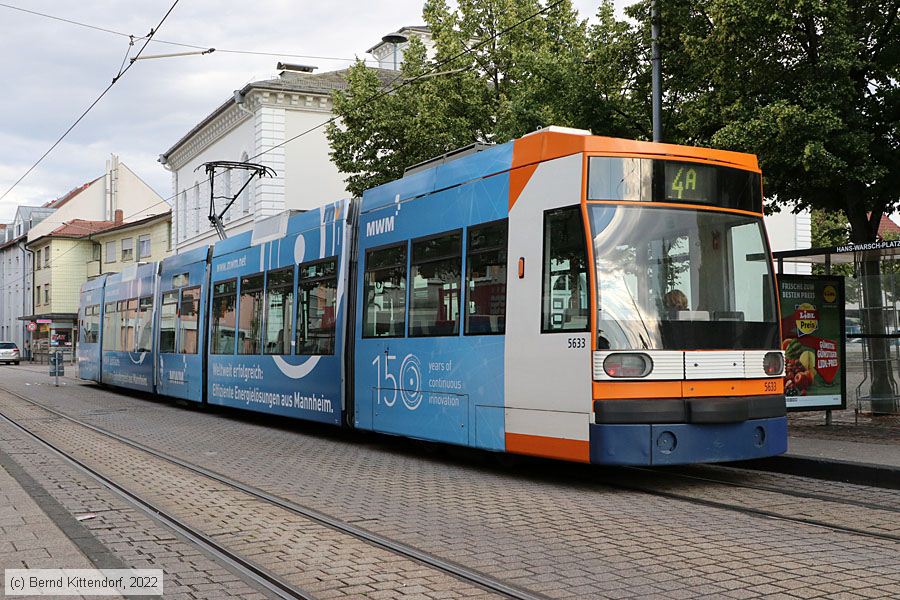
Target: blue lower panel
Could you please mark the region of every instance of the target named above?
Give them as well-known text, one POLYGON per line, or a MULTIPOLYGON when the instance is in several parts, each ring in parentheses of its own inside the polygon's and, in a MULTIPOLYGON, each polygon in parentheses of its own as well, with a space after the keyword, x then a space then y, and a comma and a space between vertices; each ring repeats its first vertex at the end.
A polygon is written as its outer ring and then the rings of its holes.
POLYGON ((750 420, 738 423, 714 424, 611 425, 591 424, 590 437, 591 462, 601 464, 632 465, 665 465, 746 460, 783 454, 787 449, 787 417, 750 420))

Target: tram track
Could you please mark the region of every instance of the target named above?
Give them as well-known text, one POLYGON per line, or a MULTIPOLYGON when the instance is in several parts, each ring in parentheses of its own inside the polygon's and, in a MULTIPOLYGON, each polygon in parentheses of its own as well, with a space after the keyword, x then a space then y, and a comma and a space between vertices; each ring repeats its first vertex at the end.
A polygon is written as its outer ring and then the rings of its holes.
MULTIPOLYGON (((740 488, 745 488, 777 494, 804 498, 799 494, 789 494, 776 488, 768 490, 766 486, 730 485, 726 482, 701 478, 682 476, 668 472, 636 467, 622 467, 623 470, 647 476, 652 476, 655 480, 648 485, 636 484, 627 484, 601 477, 599 483, 606 486, 627 491, 639 492, 672 500, 678 500, 707 507, 722 509, 746 515, 790 522, 823 528, 836 532, 879 539, 894 542, 900 542, 900 535, 845 525, 820 519, 787 514, 783 512, 746 504, 737 504, 659 488, 652 486, 666 479, 689 479, 740 488)), ((816 500, 836 504, 855 505, 835 497, 824 499, 816 498, 816 500)), ((867 508, 871 510, 883 510, 891 513, 900 512, 890 507, 876 506, 867 508)))
MULTIPOLYGON (((133 449, 191 472, 278 508, 289 512, 370 545, 403 557, 499 596, 521 600, 547 600, 545 595, 516 587, 493 577, 387 537, 377 534, 220 474, 206 468, 170 455, 47 406, 42 403, 0 385, 1 391, 47 413, 127 446, 133 449)), ((200 531, 129 490, 15 420, 0 410, 0 417, 83 472, 189 539, 252 581, 257 583, 280 598, 316 598, 312 594, 292 585, 276 575, 233 552, 200 531)))

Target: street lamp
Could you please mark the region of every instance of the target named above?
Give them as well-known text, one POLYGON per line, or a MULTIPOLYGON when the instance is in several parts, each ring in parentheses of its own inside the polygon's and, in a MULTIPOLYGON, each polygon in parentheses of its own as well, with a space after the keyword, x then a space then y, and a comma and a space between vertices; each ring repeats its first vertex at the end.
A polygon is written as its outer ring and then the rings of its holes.
POLYGON ((398 45, 408 41, 409 38, 397 32, 386 34, 382 39, 382 41, 393 45, 393 61, 394 65, 393 68, 395 71, 398 69, 397 56, 398 45))

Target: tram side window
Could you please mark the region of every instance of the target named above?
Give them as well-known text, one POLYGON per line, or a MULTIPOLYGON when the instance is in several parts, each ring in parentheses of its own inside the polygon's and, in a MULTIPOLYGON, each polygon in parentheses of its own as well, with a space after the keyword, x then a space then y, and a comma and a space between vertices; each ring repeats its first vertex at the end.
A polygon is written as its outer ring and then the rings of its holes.
POLYGON ((83 343, 97 343, 99 340, 99 305, 85 306, 82 329, 83 343))
POLYGON ((106 303, 104 314, 104 332, 102 342, 102 351, 115 351, 116 347, 116 341, 119 335, 118 330, 119 327, 118 320, 117 306, 115 302, 106 303))
POLYGON ((211 354, 234 354, 236 315, 236 279, 224 282, 216 283, 213 289, 211 324, 211 354))
POLYGON ((251 355, 260 354, 260 349, 262 329, 264 276, 260 274, 241 278, 241 285, 239 309, 238 342, 238 354, 251 355))
POLYGON ((365 311, 363 317, 363 327, 362 338, 380 337, 403 337, 405 332, 405 313, 406 295, 407 249, 406 244, 367 252, 364 280, 364 293, 365 311))
POLYGON ((137 311, 137 298, 118 302, 121 320, 121 338, 117 350, 125 352, 133 352, 135 345, 135 323, 137 311))
POLYGON ((291 353, 291 344, 293 323, 294 287, 294 281, 293 266, 269 272, 267 276, 266 289, 266 338, 264 350, 266 354, 282 355, 291 353))
POLYGON ((162 300, 160 326, 160 342, 159 353, 175 353, 176 323, 178 296, 178 290, 163 293, 162 300))
POLYGON ((469 229, 467 247, 467 291, 466 298, 467 306, 465 331, 467 335, 480 334, 500 334, 505 333, 507 254, 507 244, 508 222, 504 220, 469 229))
POLYGON ((151 296, 139 298, 138 303, 136 327, 136 337, 137 341, 136 352, 148 352, 152 351, 152 315, 153 301, 151 296))
POLYGON ((586 241, 581 210, 579 205, 545 212, 544 221, 544 253, 542 307, 542 332, 573 331, 587 331, 589 327, 589 295, 587 269, 586 241))
POLYGON ((337 303, 337 259, 331 259, 300 265, 298 279, 298 296, 299 300, 297 340, 297 353, 307 355, 329 355, 335 353, 335 334, 337 303))
POLYGON ((181 289, 181 299, 179 310, 177 347, 176 352, 180 354, 196 354, 198 350, 198 329, 200 294, 200 286, 181 289))
POLYGON ((412 242, 412 250, 410 274, 411 285, 410 294, 410 336, 444 336, 459 334, 460 277, 461 273, 461 231, 450 234, 412 242))

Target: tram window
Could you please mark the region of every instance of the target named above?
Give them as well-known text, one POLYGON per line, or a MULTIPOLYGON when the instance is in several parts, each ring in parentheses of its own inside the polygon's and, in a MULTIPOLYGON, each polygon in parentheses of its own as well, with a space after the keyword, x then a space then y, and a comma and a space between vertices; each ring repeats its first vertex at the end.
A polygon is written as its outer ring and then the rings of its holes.
POLYGON ((586 239, 581 210, 579 205, 545 212, 544 221, 544 254, 542 308, 542 332, 573 331, 588 331, 589 321, 586 239))
POLYGON ((196 354, 198 350, 198 324, 200 297, 200 286, 181 289, 181 300, 179 310, 177 346, 176 352, 180 354, 196 354))
POLYGON ((159 353, 175 353, 176 324, 178 295, 178 290, 163 293, 162 300, 160 326, 160 336, 159 353))
POLYGON ((126 309, 122 329, 123 333, 122 346, 121 350, 127 352, 133 352, 135 348, 136 336, 135 337, 138 302, 137 297, 126 301, 126 309))
POLYGON ((106 303, 104 315, 104 333, 102 341, 102 351, 116 351, 116 342, 119 336, 118 329, 119 328, 117 306, 115 302, 106 303))
POLYGON ((152 351, 152 317, 153 301, 151 296, 139 298, 138 305, 136 327, 136 337, 137 341, 136 352, 148 352, 152 351))
POLYGON ((236 279, 224 282, 216 283, 213 289, 212 311, 211 318, 211 354, 234 354, 236 315, 236 279))
POLYGON ((307 355, 326 355, 335 353, 335 334, 337 303, 337 259, 331 259, 300 265, 298 280, 298 296, 299 300, 297 342, 297 353, 307 355))
POLYGON ((264 276, 260 274, 241 278, 240 302, 239 308, 238 343, 238 354, 251 355, 260 354, 260 348, 262 329, 264 276))
POLYGON ((461 262, 461 231, 450 234, 412 242, 412 249, 410 273, 410 336, 443 336, 459 334, 459 313, 461 262))
POLYGON ((369 251, 366 257, 366 266, 364 282, 364 293, 365 311, 363 317, 363 327, 362 338, 378 337, 403 337, 405 332, 406 277, 407 267, 407 249, 406 244, 369 251))
POLYGON ((465 332, 467 335, 480 334, 501 334, 505 332, 507 248, 508 221, 503 221, 469 228, 467 247, 467 287, 466 300, 467 304, 465 332))
POLYGON ((290 343, 292 338, 293 316, 294 281, 293 266, 283 269, 269 272, 267 276, 266 289, 266 338, 264 350, 266 354, 281 355, 291 353, 290 343))

